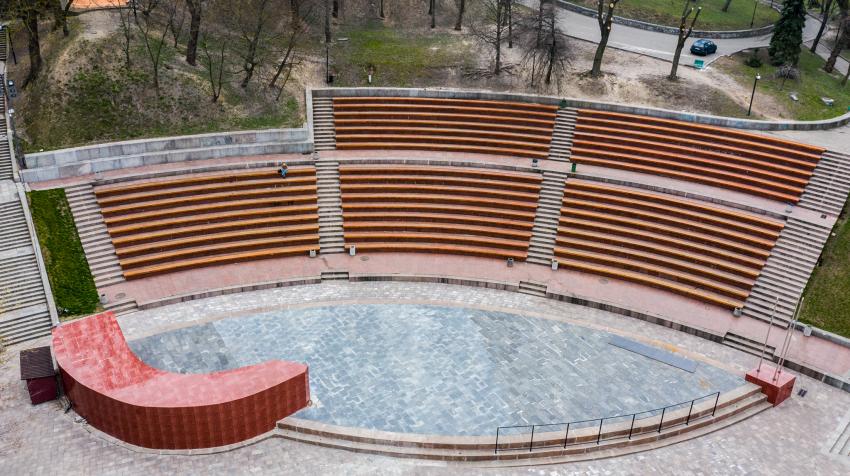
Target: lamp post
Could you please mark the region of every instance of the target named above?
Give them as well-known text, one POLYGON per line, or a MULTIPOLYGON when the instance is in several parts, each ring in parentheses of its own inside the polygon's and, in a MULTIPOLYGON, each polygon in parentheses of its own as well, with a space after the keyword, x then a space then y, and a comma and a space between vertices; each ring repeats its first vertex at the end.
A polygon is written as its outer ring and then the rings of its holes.
POLYGON ((753 12, 750 25, 750 28, 753 28, 754 24, 754 21, 756 13, 757 6, 759 2, 759 0, 754 0, 754 5, 753 12))
POLYGON ((756 90, 757 83, 761 78, 759 73, 755 77, 754 83, 752 91, 751 98, 748 109, 747 116, 750 116, 755 92, 756 90))

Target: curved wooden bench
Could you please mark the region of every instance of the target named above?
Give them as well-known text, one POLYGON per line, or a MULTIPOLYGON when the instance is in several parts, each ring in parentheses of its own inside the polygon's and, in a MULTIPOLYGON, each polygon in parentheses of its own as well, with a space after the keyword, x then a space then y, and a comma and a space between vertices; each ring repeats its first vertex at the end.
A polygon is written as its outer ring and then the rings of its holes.
POLYGON ((425 243, 405 242, 392 242, 372 242, 356 243, 356 247, 358 251, 385 252, 420 252, 442 254, 458 254, 483 257, 503 259, 512 258, 518 261, 526 260, 526 252, 507 249, 501 249, 453 244, 437 244, 429 242, 425 243))
POLYGON ((401 141, 419 144, 453 145, 493 147, 521 150, 527 148, 545 153, 549 151, 549 144, 545 143, 482 138, 475 136, 434 136, 423 134, 410 135, 380 134, 369 135, 363 134, 342 134, 336 133, 335 140, 339 143, 351 144, 401 141))
POLYGON ((533 126, 513 124, 504 124, 489 122, 476 122, 437 120, 427 118, 411 119, 382 119, 378 118, 362 119, 351 119, 339 118, 334 120, 335 128, 352 128, 375 127, 382 128, 395 127, 418 128, 426 129, 433 128, 442 128, 446 129, 461 128, 481 132, 486 131, 515 133, 529 135, 536 137, 550 138, 553 128, 549 126, 533 126))
POLYGON ((574 162, 609 168, 621 169, 654 175, 666 176, 682 180, 705 184, 730 189, 789 203, 797 203, 800 198, 800 194, 782 193, 764 189, 726 180, 717 179, 698 174, 681 172, 665 168, 640 164, 621 162, 621 161, 578 156, 574 152, 570 159, 574 162))
POLYGON ((385 232, 346 232, 346 239, 348 244, 357 244, 365 242, 390 242, 401 243, 408 242, 467 245, 485 248, 512 249, 524 252, 528 245, 527 241, 498 238, 474 235, 467 235, 415 232, 385 232))
POLYGON ((610 143, 625 143, 642 146, 648 149, 658 149, 679 152, 697 157, 708 157, 723 161, 733 161, 743 163, 756 168, 774 171, 778 173, 797 176, 808 179, 812 175, 814 168, 810 162, 799 161, 754 150, 728 146, 706 145, 703 141, 697 140, 678 138, 671 139, 669 136, 639 131, 621 130, 605 126, 590 126, 586 124, 576 125, 576 136, 597 142, 610 143))
POLYGON ((523 230, 464 224, 455 224, 426 222, 404 221, 357 221, 344 224, 345 235, 353 237, 360 232, 411 232, 434 233, 465 235, 475 235, 498 238, 518 240, 525 240, 523 246, 527 246, 528 241, 532 235, 531 230, 523 230))
POLYGON ((370 166, 362 165, 340 165, 340 180, 345 181, 357 175, 418 175, 443 178, 448 177, 461 177, 473 179, 480 179, 497 180, 507 183, 516 183, 521 182, 539 184, 543 181, 541 174, 505 172, 480 168, 466 167, 424 166, 398 165, 390 165, 370 166))
POLYGON ((264 198, 269 197, 284 200, 288 203, 297 204, 316 202, 316 186, 308 186, 309 187, 276 188, 244 190, 237 192, 225 192, 173 197, 164 199, 130 203, 101 207, 101 211, 104 216, 111 216, 126 213, 132 213, 139 210, 156 210, 187 206, 198 203, 226 203, 238 199, 264 198))
POLYGON ((406 120, 416 118, 432 120, 439 119, 450 121, 456 121, 486 123, 495 123, 554 128, 554 119, 545 119, 525 118, 520 115, 508 116, 482 114, 460 113, 436 112, 374 111, 353 111, 351 112, 334 112, 334 122, 338 119, 395 119, 406 120))
POLYGON ((356 96, 354 97, 334 97, 333 101, 335 105, 369 103, 387 104, 392 103, 419 104, 449 104, 473 106, 479 105, 512 109, 546 111, 550 112, 557 111, 559 106, 536 103, 475 99, 443 98, 417 97, 406 97, 356 96))
POLYGON ((346 203, 351 204, 355 202, 382 202, 395 203, 399 202, 414 203, 430 203, 450 205, 468 205, 492 208, 535 211, 538 204, 512 200, 488 198, 480 198, 447 194, 386 193, 356 194, 342 193, 342 199, 344 209, 346 203))
MULTIPOLYGON (((575 209, 565 209, 561 211, 566 216, 582 218, 586 220, 593 220, 603 223, 634 229, 669 235, 680 239, 691 240, 697 242, 750 256, 759 259, 766 260, 769 255, 769 248, 748 245, 741 242, 721 238, 715 235, 687 230, 679 227, 650 222, 619 215, 608 215, 592 211, 575 209)), ((568 226, 563 215, 561 221, 561 225, 568 226)))
POLYGON ((318 237, 316 237, 316 245, 311 245, 276 247, 242 251, 175 261, 170 261, 163 263, 126 270, 123 272, 126 279, 135 279, 173 272, 210 266, 282 257, 305 254, 311 250, 319 250, 318 237))
POLYGON ((505 218, 515 220, 534 220, 535 212, 484 207, 486 206, 452 205, 437 203, 412 203, 370 202, 348 203, 343 202, 343 213, 354 212, 390 212, 439 213, 449 211, 460 214, 505 218))
POLYGON ((227 242, 198 246, 191 248, 180 248, 172 250, 144 255, 125 258, 120 258, 119 262, 126 273, 133 268, 155 264, 173 264, 191 258, 213 258, 219 254, 227 254, 268 249, 290 247, 297 248, 299 252, 317 248, 318 240, 318 233, 293 236, 251 239, 238 242, 227 242))
POLYGON ((211 203, 166 209, 162 209, 114 216, 105 216, 104 221, 110 229, 114 225, 135 223, 145 221, 181 217, 188 215, 251 209, 256 208, 267 208, 273 206, 282 214, 289 213, 299 214, 304 213, 316 213, 319 207, 313 203, 307 204, 291 205, 286 197, 265 197, 260 199, 242 200, 236 200, 227 202, 211 203))
POLYGON ((537 152, 529 150, 504 148, 500 147, 473 146, 456 144, 448 144, 408 142, 338 142, 335 147, 340 150, 358 150, 381 149, 414 150, 426 150, 456 152, 463 152, 487 154, 517 156, 543 159, 548 157, 548 152, 537 152))
POLYGON ((286 226, 299 227, 309 227, 318 228, 318 214, 309 214, 308 215, 282 216, 274 215, 258 219, 240 220, 226 220, 214 222, 208 222, 197 219, 190 223, 202 223, 194 225, 183 226, 177 225, 151 226, 147 223, 129 225, 124 233, 114 233, 115 229, 109 229, 110 234, 113 235, 112 242, 116 248, 160 240, 228 231, 255 228, 262 228, 286 226))
POLYGON ((472 187, 462 186, 453 184, 448 186, 443 184, 431 185, 412 183, 391 183, 353 184, 343 183, 340 190, 344 194, 375 194, 384 195, 390 193, 411 194, 418 193, 431 194, 450 193, 462 196, 494 198, 518 201, 526 200, 536 202, 538 197, 538 193, 519 192, 494 188, 472 187))
MULTIPOLYGON (((318 220, 318 214, 301 211, 292 214, 286 213, 282 214, 280 208, 270 207, 241 210, 196 214, 185 216, 179 216, 163 219, 130 223, 123 225, 114 225, 109 227, 109 233, 113 237, 113 241, 122 239, 126 236, 142 232, 153 232, 159 230, 169 231, 184 227, 201 226, 228 226, 239 227, 242 220, 247 220, 256 223, 272 222, 277 223, 298 223, 318 220)), ((317 207, 311 207, 315 213, 317 207)))
POLYGON ((532 183, 503 181, 499 180, 477 179, 438 176, 415 175, 372 174, 374 175, 348 175, 339 178, 343 187, 352 184, 390 184, 401 183, 456 186, 463 186, 481 188, 497 188, 505 190, 538 194, 540 189, 539 182, 532 183))
POLYGON ((356 136, 373 137, 406 137, 411 135, 418 136, 423 135, 430 136, 482 138, 492 140, 500 140, 509 143, 534 145, 539 144, 545 145, 547 150, 551 139, 549 136, 512 132, 459 128, 392 126, 359 126, 355 127, 335 125, 336 137, 351 138, 356 136))
POLYGON ((580 109, 578 115, 579 121, 584 117, 594 117, 630 123, 667 127, 675 131, 683 131, 704 134, 722 141, 731 141, 775 150, 785 155, 790 154, 802 157, 808 157, 816 161, 825 150, 820 147, 788 140, 750 133, 733 129, 682 121, 622 113, 584 109, 580 109))
POLYGON ((313 237, 318 236, 319 225, 316 223, 290 226, 271 226, 219 232, 211 232, 189 236, 175 237, 161 236, 159 240, 151 241, 151 235, 144 235, 140 237, 149 242, 130 245, 122 245, 116 246, 116 253, 119 259, 127 258, 179 249, 183 249, 222 243, 241 243, 255 239, 285 237, 294 239, 303 235, 310 235, 302 241, 312 242, 313 237))
POLYGON ((577 260, 558 257, 559 265, 569 269, 573 269, 599 275, 607 276, 667 290, 672 292, 727 308, 738 308, 743 306, 743 300, 729 298, 725 296, 676 283, 665 279, 646 274, 624 270, 607 266, 589 263, 577 260))
POLYGON ((289 167, 286 179, 281 179, 276 169, 272 168, 252 169, 245 171, 230 171, 199 175, 191 175, 184 177, 164 179, 153 181, 131 182, 97 186, 94 190, 98 198, 110 196, 116 194, 132 193, 147 190, 153 190, 183 186, 234 182, 242 180, 256 180, 276 178, 282 181, 291 179, 301 179, 305 177, 315 178, 315 171, 313 167, 289 167))
POLYGON ((522 230, 529 230, 533 229, 533 222, 526 220, 508 219, 498 217, 460 214, 416 212, 389 212, 382 210, 377 210, 370 212, 353 212, 343 211, 344 227, 357 225, 361 223, 379 223, 383 221, 408 221, 416 223, 430 222, 431 223, 460 224, 491 227, 502 229, 507 228, 522 230))
POLYGON ((520 114, 526 117, 554 120, 556 116, 556 110, 540 111, 527 109, 523 110, 480 105, 463 105, 455 103, 439 104, 404 104, 382 103, 334 103, 334 114, 338 113, 368 111, 396 113, 397 112, 430 113, 452 113, 490 115, 513 117, 520 114))

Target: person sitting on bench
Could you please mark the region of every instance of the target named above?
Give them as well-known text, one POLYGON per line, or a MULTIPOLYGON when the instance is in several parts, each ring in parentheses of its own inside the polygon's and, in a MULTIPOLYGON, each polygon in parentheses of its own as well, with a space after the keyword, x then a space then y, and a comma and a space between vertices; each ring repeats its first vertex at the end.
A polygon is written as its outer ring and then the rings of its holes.
POLYGON ((286 163, 282 162, 278 170, 279 175, 280 173, 281 178, 285 178, 288 171, 288 167, 286 163))

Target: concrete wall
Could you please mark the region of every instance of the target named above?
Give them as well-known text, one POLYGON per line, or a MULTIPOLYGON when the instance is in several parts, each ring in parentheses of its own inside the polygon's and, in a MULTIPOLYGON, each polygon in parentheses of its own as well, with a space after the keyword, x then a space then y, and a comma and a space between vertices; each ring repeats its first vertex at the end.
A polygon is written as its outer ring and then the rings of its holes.
POLYGON ((77 176, 118 169, 177 162, 239 156, 312 152, 312 143, 308 139, 310 134, 306 128, 230 132, 129 141, 101 144, 26 155, 27 169, 20 172, 22 182, 32 182, 77 176))
POLYGON ((349 96, 384 96, 482 99, 540 103, 545 104, 559 104, 563 99, 567 107, 582 108, 636 114, 669 119, 674 119, 704 124, 742 129, 769 131, 784 130, 824 130, 839 127, 850 123, 850 112, 832 119, 817 121, 774 121, 752 120, 683 112, 665 109, 604 102, 599 102, 579 99, 525 94, 438 88, 323 88, 311 90, 316 97, 349 96))

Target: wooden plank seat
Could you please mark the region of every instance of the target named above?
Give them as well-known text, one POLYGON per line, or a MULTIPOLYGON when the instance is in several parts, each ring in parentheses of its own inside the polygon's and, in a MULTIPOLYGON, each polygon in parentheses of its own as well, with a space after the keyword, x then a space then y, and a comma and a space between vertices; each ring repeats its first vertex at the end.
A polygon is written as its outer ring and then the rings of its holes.
POLYGON ((557 257, 558 264, 565 268, 611 277, 663 289, 702 301, 729 308, 740 308, 743 304, 743 299, 735 299, 700 289, 694 286, 689 286, 647 274, 625 270, 618 268, 561 257, 557 257))
POLYGON ((402 212, 413 213, 434 213, 449 212, 461 215, 467 215, 495 217, 517 220, 529 220, 533 221, 535 213, 531 211, 526 211, 495 208, 490 208, 485 206, 453 205, 438 203, 403 203, 381 202, 367 202, 347 203, 343 202, 343 208, 344 214, 349 212, 398 213, 402 212))
POLYGON ((503 249, 512 249, 524 252, 528 246, 527 241, 506 239, 475 235, 467 235, 435 233, 394 231, 390 232, 380 231, 382 232, 345 232, 346 243, 381 242, 406 242, 454 244, 503 249))
MULTIPOLYGON (((721 158, 708 158, 699 156, 695 152, 676 153, 665 151, 663 146, 651 144, 633 144, 624 139, 617 144, 605 142, 599 142, 594 139, 582 134, 574 143, 574 147, 593 150, 602 153, 601 157, 606 158, 609 154, 642 156, 663 161, 673 168, 677 168, 678 164, 687 164, 699 167, 707 167, 711 170, 722 170, 728 173, 733 173, 754 179, 762 180, 766 183, 786 184, 796 189, 804 188, 807 184, 810 177, 799 177, 793 174, 782 172, 776 172, 747 164, 742 164, 738 161, 719 154, 721 158)), ((811 170, 802 172, 810 174, 811 170)))
POLYGON ((667 194, 651 192, 631 187, 612 185, 587 180, 571 179, 569 188, 571 191, 580 190, 632 198, 638 200, 676 206, 680 208, 727 218, 757 226, 775 230, 777 233, 783 229, 786 224, 782 221, 754 214, 709 205, 702 201, 688 199, 667 194))
MULTIPOLYGON (((292 213, 282 213, 282 209, 275 207, 253 209, 222 212, 205 213, 173 217, 159 220, 143 221, 109 227, 109 233, 112 237, 114 242, 128 236, 144 232, 149 234, 158 231, 168 232, 172 230, 183 229, 190 229, 194 226, 203 227, 222 227, 219 230, 229 227, 241 227, 243 222, 247 222, 247 227, 253 224, 266 223, 278 224, 287 223, 291 224, 318 220, 318 214, 302 210, 292 213)), ((306 207, 315 211, 317 207, 306 207)))
POLYGON ((129 280, 208 266, 250 261, 255 260, 274 258, 304 254, 313 249, 318 250, 318 242, 314 245, 286 246, 242 251, 175 261, 170 261, 153 265, 124 270, 124 277, 129 280))
POLYGON ((452 104, 460 106, 483 106, 523 110, 532 110, 548 112, 557 111, 558 106, 546 104, 524 102, 474 99, 448 98, 412 97, 386 97, 376 96, 372 97, 362 96, 357 96, 353 97, 333 97, 334 105, 373 103, 382 104, 398 103, 407 104, 452 104))
POLYGON ((728 146, 718 146, 714 144, 707 144, 701 140, 697 140, 678 138, 671 138, 667 135, 658 134, 640 131, 622 130, 607 126, 592 126, 585 124, 577 124, 575 135, 583 139, 597 142, 638 145, 648 149, 654 149, 684 153, 697 157, 705 157, 737 162, 757 168, 774 171, 778 173, 807 178, 811 176, 814 169, 813 164, 808 161, 800 161, 755 150, 728 146))
POLYGON ((825 150, 821 147, 801 143, 794 141, 756 134, 728 128, 707 125, 690 122, 639 115, 586 109, 579 109, 578 114, 579 121, 585 118, 600 118, 608 120, 616 120, 621 122, 661 127, 666 127, 675 131, 704 134, 715 140, 726 142, 736 141, 741 144, 758 145, 754 148, 768 148, 786 155, 790 154, 803 158, 808 157, 816 162, 825 150))
POLYGON ((625 197, 581 190, 570 188, 565 194, 572 199, 577 199, 587 201, 596 201, 624 207, 630 207, 639 204, 641 210, 653 211, 668 216, 673 216, 686 219, 696 220, 700 222, 723 227, 733 230, 758 236, 772 240, 776 240, 778 232, 776 228, 768 228, 751 224, 744 221, 715 215, 709 211, 697 211, 692 209, 665 204, 646 201, 638 201, 632 197, 625 197))
POLYGON ((763 247, 749 245, 710 233, 703 233, 663 224, 636 219, 626 216, 612 215, 586 210, 563 208, 560 222, 561 226, 570 226, 565 217, 575 217, 587 220, 594 220, 601 223, 666 235, 685 240, 690 240, 710 246, 721 248, 725 250, 736 252, 759 259, 766 260, 769 255, 769 249, 763 247))
POLYGON ((430 203, 452 205, 459 205, 478 206, 492 208, 519 210, 536 210, 537 204, 533 202, 528 202, 490 198, 452 195, 450 189, 441 194, 395 193, 372 193, 368 194, 342 193, 343 203, 366 202, 383 202, 430 203))
POLYGON ((423 134, 411 134, 407 135, 393 134, 341 134, 337 133, 335 137, 336 142, 349 144, 364 142, 368 143, 375 142, 393 142, 397 141, 408 142, 425 145, 430 144, 444 145, 449 144, 456 145, 473 146, 496 147, 521 150, 521 148, 527 148, 544 153, 548 152, 549 147, 548 143, 481 138, 482 137, 444 135, 434 136, 423 134))
POLYGON ((163 209, 168 210, 178 207, 182 207, 202 203, 229 203, 238 199, 267 198, 277 199, 277 203, 302 204, 316 201, 316 186, 300 187, 288 189, 284 188, 275 188, 229 192, 214 193, 192 196, 183 196, 137 203, 130 203, 106 207, 102 207, 101 210, 104 216, 112 216, 135 212, 141 210, 156 210, 163 209))
POLYGON ((585 156, 578 156, 574 149, 570 160, 580 164, 592 165, 601 167, 621 169, 653 175, 666 176, 682 180, 706 184, 738 191, 779 201, 791 203, 799 202, 800 194, 785 193, 748 185, 744 183, 719 179, 695 173, 682 172, 664 167, 624 162, 617 160, 602 159, 585 156))
POLYGON ((198 175, 181 176, 177 178, 162 179, 153 181, 142 181, 98 186, 94 189, 98 198, 129 193, 134 193, 149 190, 157 190, 177 187, 207 184, 217 184, 233 182, 244 180, 258 180, 276 178, 287 181, 297 178, 296 182, 304 178, 315 178, 315 169, 311 167, 289 167, 286 179, 280 179, 277 169, 271 168, 252 169, 244 171, 238 170, 198 175))
POLYGON ((354 128, 375 127, 379 128, 400 127, 423 129, 464 129, 485 132, 489 131, 522 134, 538 137, 550 138, 552 133, 552 126, 531 126, 490 122, 474 122, 435 120, 429 118, 409 119, 401 119, 397 118, 387 119, 372 118, 366 119, 334 119, 336 131, 345 128, 354 128))
POLYGON ((565 226, 558 226, 558 238, 577 238, 615 245, 620 245, 658 253, 711 266, 754 278, 758 275, 765 260, 721 248, 706 245, 698 242, 632 228, 612 225, 608 223, 564 217, 565 226))
POLYGON ((134 228, 132 232, 121 235, 114 234, 112 228, 108 231, 113 236, 112 243, 116 248, 163 240, 173 239, 188 236, 193 236, 237 230, 260 229, 272 227, 295 227, 292 229, 299 229, 313 227, 318 228, 318 214, 313 214, 300 215, 270 216, 256 219, 242 220, 231 220, 208 223, 203 221, 196 225, 182 226, 150 227, 145 223, 130 225, 134 228))
POLYGON ((410 150, 424 150, 458 152, 462 152, 525 157, 543 159, 548 157, 548 152, 541 152, 524 149, 516 149, 500 147, 462 145, 458 144, 443 144, 423 142, 401 142, 387 141, 385 142, 337 142, 336 148, 340 150, 360 150, 383 149, 410 150))
POLYGON ((659 266, 642 261, 621 257, 607 253, 596 253, 588 251, 575 249, 555 247, 555 256, 578 260, 599 265, 614 267, 628 271, 643 273, 682 284, 689 284, 724 296, 743 301, 749 294, 749 290, 743 290, 737 287, 725 285, 719 282, 688 273, 678 271, 666 266, 659 266))
POLYGON ((125 244, 115 246, 117 257, 122 258, 132 257, 176 249, 190 248, 204 245, 231 242, 238 242, 260 238, 272 238, 280 236, 285 236, 289 237, 305 235, 315 236, 318 232, 318 223, 289 226, 272 226, 234 230, 220 232, 198 233, 188 236, 171 237, 167 236, 160 239, 151 240, 149 236, 141 236, 147 238, 146 242, 129 245, 125 244))
POLYGON ((212 203, 146 211, 136 213, 104 217, 105 222, 109 228, 121 224, 126 224, 180 217, 189 215, 252 209, 261 208, 276 207, 279 213, 284 214, 315 213, 319 207, 314 203, 292 205, 286 197, 264 197, 264 198, 245 200, 235 200, 226 202, 212 203))
POLYGON ((614 205, 587 200, 579 200, 565 197, 564 215, 577 208, 599 212, 608 215, 618 215, 671 226, 687 230, 694 230, 704 233, 722 237, 728 240, 759 248, 771 249, 776 239, 767 239, 717 226, 664 214, 647 211, 640 208, 614 205))
POLYGON ((472 105, 444 104, 396 104, 374 103, 362 103, 342 104, 334 103, 334 114, 352 112, 360 112, 415 113, 427 113, 470 114, 512 117, 520 116, 544 120, 554 120, 556 116, 556 111, 519 110, 499 107, 472 105))
POLYGON ((634 248, 565 237, 559 237, 556 245, 563 249, 576 250, 581 250, 614 257, 628 259, 635 262, 641 262, 672 270, 679 271, 721 283, 736 288, 740 288, 747 292, 755 282, 755 277, 744 276, 694 262, 688 259, 683 260, 666 255, 634 248))
POLYGON ((119 258, 119 263, 125 272, 133 268, 179 261, 190 258, 211 257, 218 254, 224 254, 237 253, 245 251, 287 247, 294 247, 306 251, 310 249, 318 249, 318 234, 304 234, 306 235, 282 236, 245 240, 237 242, 223 242, 187 248, 181 248, 126 258, 119 258))
POLYGON ((502 190, 506 190, 522 192, 539 193, 540 183, 511 182, 498 180, 476 179, 439 176, 378 174, 370 175, 352 175, 340 176, 341 185, 347 186, 351 184, 373 184, 396 183, 427 184, 431 185, 438 184, 449 186, 465 186, 483 188, 498 188, 502 190))
POLYGON ((717 179, 732 183, 741 182, 755 189, 792 195, 799 195, 807 183, 796 182, 792 184, 787 181, 779 182, 775 180, 763 179, 745 171, 723 166, 716 167, 709 163, 702 165, 693 164, 686 161, 664 156, 660 153, 649 153, 645 151, 613 146, 601 150, 595 145, 590 145, 580 140, 576 140, 571 154, 582 159, 592 158, 617 161, 623 163, 623 168, 628 167, 631 163, 650 166, 656 169, 671 173, 680 172, 696 177, 704 177, 708 179, 717 179))
POLYGON ((412 232, 435 233, 466 235, 476 235, 507 239, 522 240, 525 246, 532 235, 531 230, 522 230, 489 226, 483 226, 464 224, 456 224, 432 222, 398 221, 386 221, 357 221, 345 223, 343 228, 348 236, 355 236, 351 233, 366 232, 412 232))
POLYGON ((343 194, 385 194, 390 193, 413 194, 417 193, 430 194, 450 193, 464 196, 493 198, 537 202, 538 193, 519 192, 494 188, 470 187, 455 185, 446 186, 441 184, 431 185, 412 183, 384 183, 354 184, 343 183, 340 188, 343 194))
POLYGON ((377 137, 381 136, 402 137, 413 135, 439 136, 446 137, 452 136, 478 138, 503 141, 507 143, 526 144, 542 144, 548 148, 551 137, 546 135, 462 128, 443 128, 396 126, 343 126, 335 125, 336 137, 350 138, 361 135, 365 137, 377 137))
POLYGON ((383 221, 408 221, 416 223, 430 223, 461 224, 471 226, 483 226, 502 229, 532 230, 533 223, 526 220, 506 219, 498 217, 441 213, 405 212, 389 212, 382 210, 377 210, 370 212, 351 212, 343 210, 344 227, 357 226, 362 223, 379 223, 383 221))
POLYGON ((519 182, 539 184, 543 181, 541 174, 508 172, 472 167, 421 166, 399 165, 388 166, 384 165, 373 166, 355 165, 340 165, 341 180, 345 181, 356 175, 419 175, 439 177, 462 177, 472 179, 500 180, 506 183, 515 183, 519 182))
POLYGON ((547 128, 554 128, 554 119, 543 119, 528 117, 521 115, 509 116, 486 114, 453 112, 420 112, 398 111, 351 111, 349 112, 334 112, 334 118, 335 124, 338 119, 384 119, 407 120, 416 119, 454 121, 483 123, 487 124, 492 123, 547 128))
POLYGON ((457 254, 482 257, 503 259, 512 258, 518 261, 525 260, 527 254, 525 250, 520 251, 514 250, 454 244, 436 244, 432 242, 417 243, 415 242, 403 242, 389 241, 387 242, 379 242, 347 243, 347 246, 354 244, 359 251, 382 252, 420 252, 442 254, 457 254))
POLYGON ((295 177, 284 180, 278 176, 272 179, 252 180, 244 180, 220 183, 208 183, 197 185, 188 185, 176 187, 131 192, 123 194, 116 194, 98 198, 98 203, 102 207, 125 203, 167 198, 229 191, 234 192, 242 190, 263 189, 277 188, 303 190, 316 189, 316 177, 295 177), (304 189, 301 187, 309 187, 304 189))

